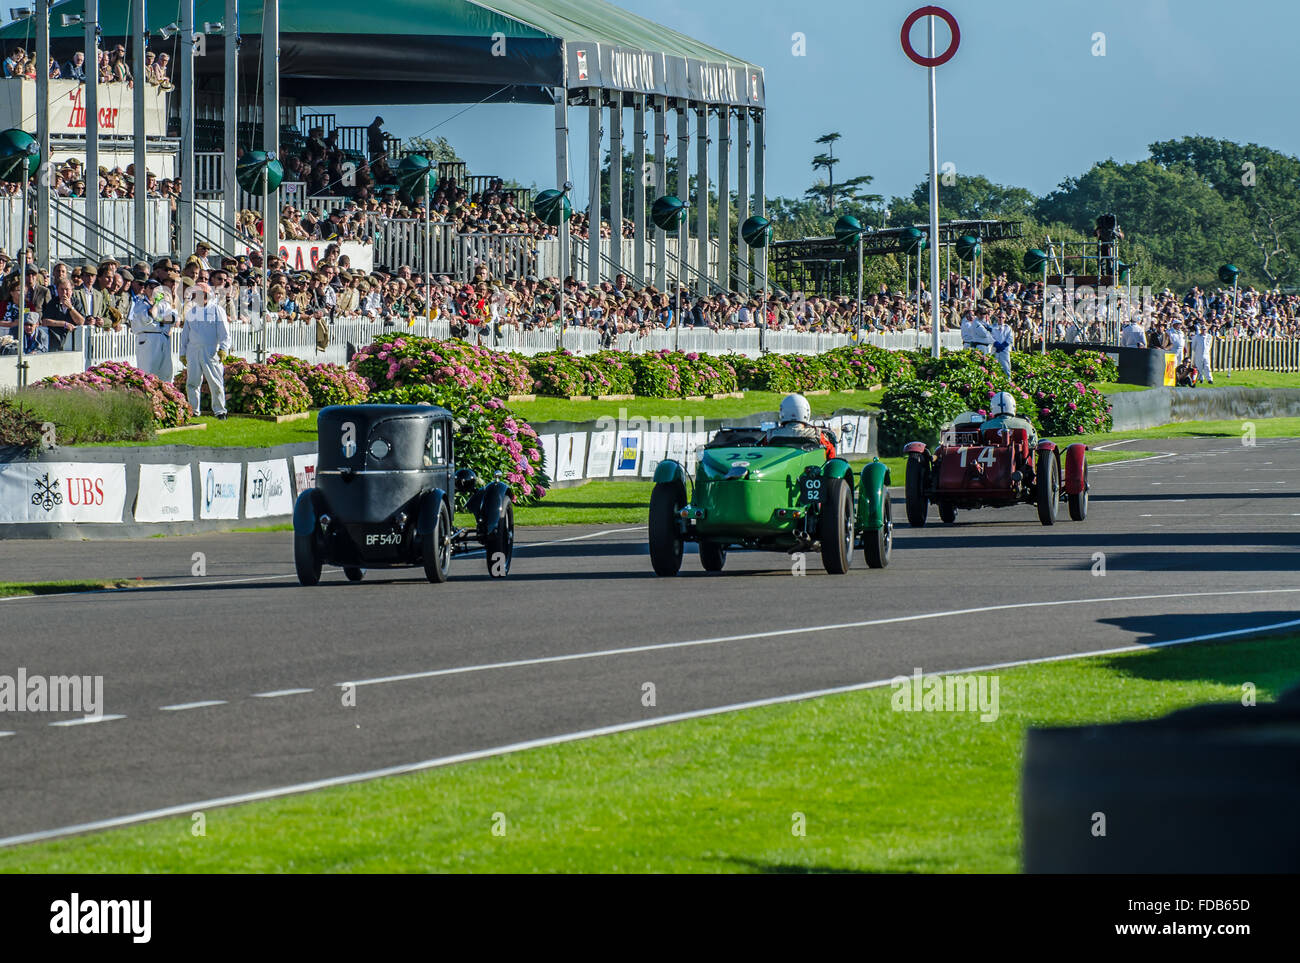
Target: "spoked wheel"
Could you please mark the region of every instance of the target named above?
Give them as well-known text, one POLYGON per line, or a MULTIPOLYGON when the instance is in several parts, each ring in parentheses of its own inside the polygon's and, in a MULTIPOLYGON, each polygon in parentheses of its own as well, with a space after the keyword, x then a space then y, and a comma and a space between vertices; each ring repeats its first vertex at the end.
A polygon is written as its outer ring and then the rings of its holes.
POLYGON ((452 551, 451 542, 452 522, 450 513, 444 500, 439 506, 437 521, 430 531, 421 537, 421 550, 426 578, 433 583, 444 583, 448 580, 452 551))
POLYGON ((846 574, 852 563, 854 543, 854 507, 849 484, 843 478, 830 478, 823 489, 820 516, 818 525, 823 563, 828 574, 846 574))
POLYGON ((1086 519, 1088 508, 1088 491, 1087 468, 1085 464, 1084 472, 1083 489, 1080 493, 1067 495, 1067 499, 1070 518, 1074 521, 1082 521, 1086 519))
POLYGON ((907 462, 905 480, 905 503, 909 525, 914 528, 925 527, 928 513, 928 502, 925 495, 925 465, 920 456, 910 456, 907 462))
POLYGON ((882 527, 874 532, 864 532, 864 556, 869 568, 883 568, 889 564, 892 548, 892 504, 888 490, 882 491, 882 527))
POLYGON ((684 548, 679 513, 685 505, 685 491, 679 483, 663 482, 655 485, 650 500, 648 523, 649 550, 653 569, 659 576, 675 576, 680 570, 684 548))
POLYGON ((720 543, 708 541, 699 541, 699 551, 702 567, 709 572, 721 572, 725 565, 727 554, 727 547, 720 543))
POLYGON ((949 525, 954 524, 957 512, 957 508, 953 502, 946 500, 939 501, 939 514, 943 523, 949 525))
POLYGON ((508 499, 497 523, 484 539, 487 566, 490 576, 499 578, 508 575, 513 555, 514 537, 513 504, 508 499))
POLYGON ((307 535, 294 535, 294 557, 297 576, 301 586, 316 586, 320 579, 322 568, 322 562, 317 544, 316 535, 312 533, 307 535))
POLYGON ((366 571, 364 568, 353 566, 346 566, 342 569, 347 579, 352 582, 359 582, 364 578, 366 571))
POLYGON ((1056 454, 1051 451, 1044 451, 1039 458, 1036 472, 1037 480, 1037 508, 1040 521, 1045 526, 1053 525, 1056 519, 1059 502, 1059 481, 1056 454))

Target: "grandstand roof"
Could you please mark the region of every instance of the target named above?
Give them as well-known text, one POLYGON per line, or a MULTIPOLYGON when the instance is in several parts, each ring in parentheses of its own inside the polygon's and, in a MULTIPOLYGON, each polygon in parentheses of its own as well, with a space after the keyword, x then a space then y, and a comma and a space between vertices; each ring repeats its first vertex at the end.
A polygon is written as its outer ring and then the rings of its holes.
MULTIPOLYGON (((551 102, 553 88, 623 90, 712 103, 763 107, 763 69, 601 0, 389 0, 359 5, 338 0, 280 0, 281 85, 284 95, 322 105, 412 103, 551 102)), ((240 3, 241 76, 254 81, 260 65, 261 1, 240 3)), ((55 55, 65 60, 84 33, 81 25, 61 26, 61 14, 82 15, 85 0, 64 0, 51 7, 51 33, 55 55)), ((99 14, 104 44, 122 41, 130 32, 130 0, 99 0, 99 14)), ((156 2, 148 6, 145 25, 152 35, 151 50, 171 49, 176 41, 160 39, 160 28, 177 21, 178 7, 156 2)), ((199 75, 221 75, 223 37, 208 36, 205 56, 197 59, 199 75)), ((0 43, 22 42, 34 47, 35 19, 27 18, 0 28, 0 43)), ((195 0, 195 24, 224 20, 224 0, 195 0)))

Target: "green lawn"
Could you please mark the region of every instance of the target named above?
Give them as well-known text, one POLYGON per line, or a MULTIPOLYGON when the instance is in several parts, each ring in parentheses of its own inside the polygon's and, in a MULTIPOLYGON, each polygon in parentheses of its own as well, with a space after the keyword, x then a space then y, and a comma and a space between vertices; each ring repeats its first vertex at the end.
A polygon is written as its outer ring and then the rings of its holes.
POLYGON ((1295 638, 1198 645, 1004 670, 998 673, 999 716, 983 723, 975 713, 893 712, 890 687, 692 720, 274 800, 206 812, 206 837, 193 837, 189 815, 118 830, 0 851, 0 871, 29 873, 338 872, 925 872, 1012 873, 1020 868, 1019 780, 1026 727, 1149 718, 1196 703, 1239 700, 1242 680, 1255 682, 1260 700, 1272 699, 1300 674, 1300 639, 1295 638), (791 831, 802 815, 805 835, 791 831))
POLYGON ((182 431, 156 436, 150 440, 107 443, 112 446, 122 447, 171 445, 209 447, 270 447, 287 444, 317 442, 315 411, 305 419, 281 423, 231 414, 225 422, 206 415, 196 421, 209 425, 205 430, 182 431))
POLYGON ((139 579, 98 579, 94 580, 64 580, 29 582, 0 582, 0 598, 7 597, 52 594, 142 587, 147 583, 139 579))

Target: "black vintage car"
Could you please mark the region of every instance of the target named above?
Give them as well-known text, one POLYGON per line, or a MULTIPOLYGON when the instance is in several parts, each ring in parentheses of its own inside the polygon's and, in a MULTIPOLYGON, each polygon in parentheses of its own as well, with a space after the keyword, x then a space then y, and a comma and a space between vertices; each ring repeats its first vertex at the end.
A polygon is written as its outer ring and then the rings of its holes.
POLYGON ((317 585, 324 564, 341 566, 348 580, 361 581, 367 568, 423 567, 429 582, 446 582, 452 556, 484 548, 489 575, 502 578, 509 572, 514 546, 513 506, 509 487, 498 479, 481 486, 475 471, 454 468, 452 412, 433 405, 371 405, 325 407, 318 415, 318 453, 316 487, 300 494, 294 509, 294 558, 300 584, 317 585), (467 495, 465 510, 477 520, 475 529, 453 527, 455 494, 467 495))

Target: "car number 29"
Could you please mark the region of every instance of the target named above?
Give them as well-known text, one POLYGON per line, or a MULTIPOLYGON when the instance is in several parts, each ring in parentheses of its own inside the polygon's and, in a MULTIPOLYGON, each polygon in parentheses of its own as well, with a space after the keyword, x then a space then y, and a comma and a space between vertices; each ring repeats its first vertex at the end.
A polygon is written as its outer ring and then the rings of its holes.
MULTIPOLYGON (((976 458, 976 462, 987 466, 991 466, 995 460, 992 447, 984 447, 976 458)), ((960 451, 960 465, 965 468, 967 464, 967 453, 972 449, 962 448, 960 451)))
POLYGON ((808 503, 816 503, 820 501, 822 492, 822 479, 819 477, 806 477, 804 480, 805 494, 805 498, 808 503))
POLYGON ((378 533, 376 534, 367 534, 366 539, 367 546, 380 545, 395 545, 400 544, 402 538, 401 533, 378 533))

